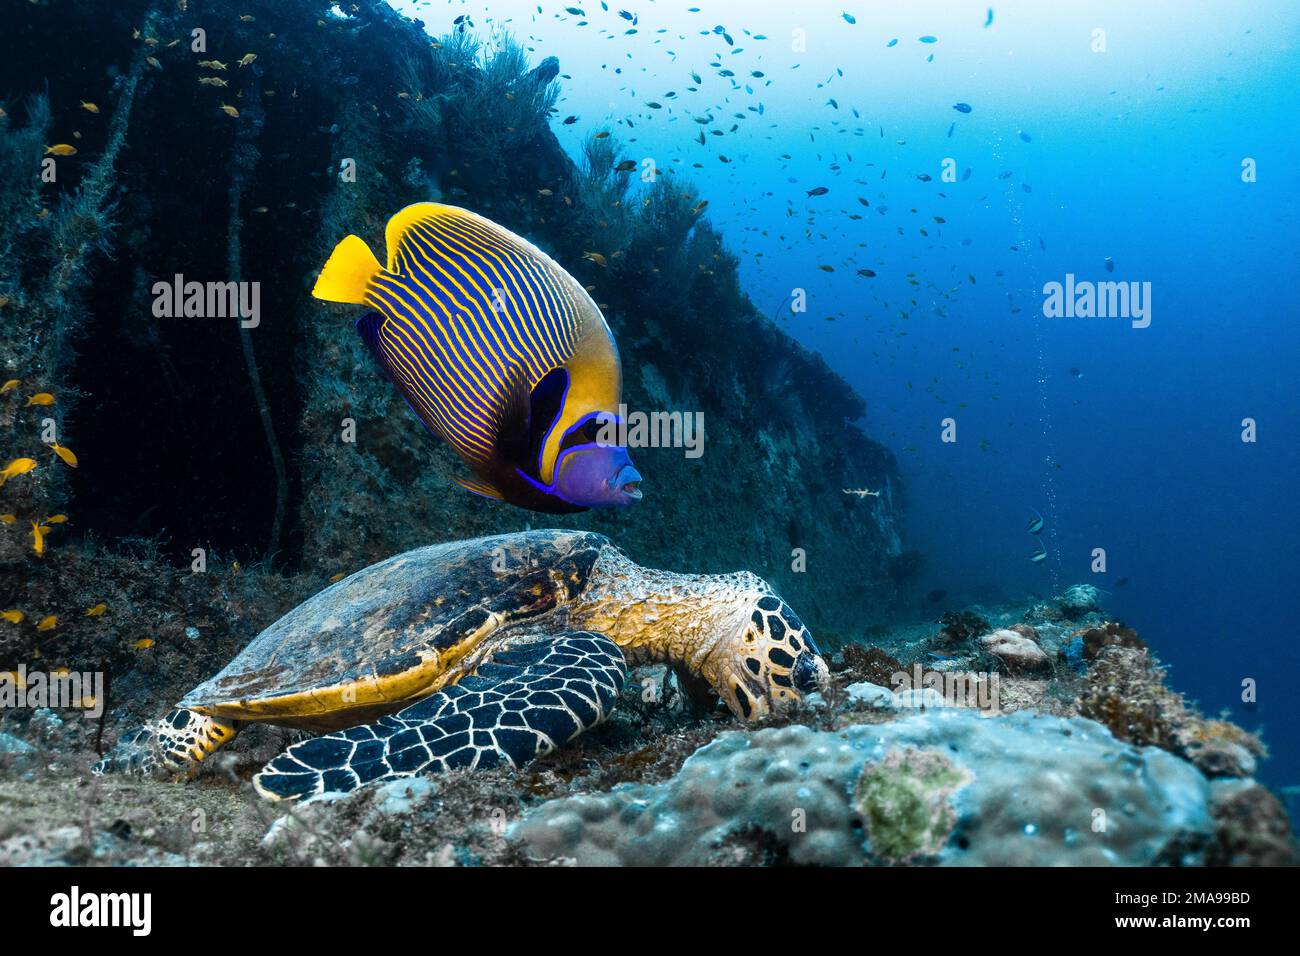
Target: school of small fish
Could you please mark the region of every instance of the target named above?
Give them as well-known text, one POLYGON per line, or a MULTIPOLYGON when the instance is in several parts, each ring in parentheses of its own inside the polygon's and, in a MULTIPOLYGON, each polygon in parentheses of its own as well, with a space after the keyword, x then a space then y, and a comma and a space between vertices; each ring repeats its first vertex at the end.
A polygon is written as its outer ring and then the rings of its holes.
MULTIPOLYGON (((910 324, 927 317, 949 321, 951 309, 960 309, 964 290, 981 282, 974 273, 948 280, 912 271, 898 276, 896 238, 919 239, 939 256, 954 239, 967 248, 975 240, 960 236, 963 218, 945 206, 959 188, 982 190, 978 204, 1031 196, 1035 187, 1010 168, 977 170, 967 163, 939 169, 934 148, 916 149, 928 138, 961 140, 967 130, 982 144, 999 139, 1008 163, 1018 157, 1029 167, 1035 136, 1022 115, 1010 126, 957 85, 930 128, 901 129, 888 104, 870 102, 870 73, 902 59, 929 64, 944 56, 944 37, 938 32, 917 32, 909 36, 881 35, 863 10, 840 9, 833 26, 819 20, 817 30, 838 29, 867 50, 861 61, 836 65, 815 56, 788 58, 784 40, 738 24, 712 22, 707 6, 688 6, 685 12, 699 21, 693 31, 651 4, 621 7, 600 3, 534 7, 524 49, 539 56, 546 54, 544 34, 571 29, 608 43, 612 51, 599 66, 622 98, 604 117, 584 118, 580 111, 556 108, 560 129, 574 128, 588 140, 620 132, 621 148, 631 153, 638 140, 654 139, 656 155, 675 124, 683 130, 670 157, 657 163, 674 172, 701 171, 692 180, 732 194, 730 244, 762 274, 775 253, 799 262, 812 249, 814 268, 831 282, 894 275, 898 284, 862 287, 850 297, 835 285, 831 309, 807 314, 830 323, 852 319, 851 341, 876 363, 893 362, 907 348, 910 324), (816 67, 823 71, 804 85, 820 94, 799 118, 798 134, 772 120, 767 96, 785 83, 783 75, 816 67), (754 188, 752 163, 770 164, 761 142, 774 143, 789 194, 754 188), (894 204, 885 188, 892 183, 904 188, 909 199, 894 204), (773 202, 784 206, 783 223, 774 227, 773 202), (712 53, 699 60, 700 37, 712 53), (684 65, 688 40, 692 65, 684 65)), ((970 407, 945 395, 947 389, 981 375, 990 402, 1000 401, 998 377, 972 351, 953 346, 952 383, 935 376, 918 386, 942 406, 970 407)), ((989 6, 970 25, 996 36, 995 10, 989 6)), ((623 250, 589 250, 584 257, 604 269, 623 250)), ((793 309, 787 297, 773 315, 790 322, 807 309, 793 309)), ((453 22, 459 33, 480 26, 465 14, 453 22)), ((1014 316, 1025 306, 1009 291, 1005 310, 1014 316)), ((1019 257, 1031 252, 1029 243, 1012 243, 1005 252, 1019 257)), ((612 170, 631 173, 637 161, 620 157, 612 170)), ((521 19, 515 18, 495 25, 519 32, 521 19)), ((998 453, 990 441, 978 440, 984 454, 998 453)), ((984 278, 1003 285, 1003 268, 984 278)), ((1047 251, 1046 238, 1037 236, 1037 249, 1047 251)))

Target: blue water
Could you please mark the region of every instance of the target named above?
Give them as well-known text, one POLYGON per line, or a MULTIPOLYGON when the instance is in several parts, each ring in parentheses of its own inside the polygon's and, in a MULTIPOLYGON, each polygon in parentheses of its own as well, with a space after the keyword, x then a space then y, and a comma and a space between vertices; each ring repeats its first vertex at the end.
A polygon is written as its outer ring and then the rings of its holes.
POLYGON ((576 158, 586 135, 609 128, 630 157, 696 183, 741 266, 753 302, 827 359, 869 402, 862 428, 897 452, 908 490, 907 544, 927 554, 923 589, 947 589, 947 605, 1058 592, 1073 582, 1105 588, 1108 609, 1138 629, 1172 668, 1172 682, 1208 710, 1263 729, 1274 753, 1261 776, 1279 786, 1300 781, 1300 737, 1291 682, 1300 671, 1296 632, 1300 513, 1296 502, 1300 423, 1293 383, 1300 354, 1295 128, 1300 109, 1300 7, 1288 2, 1013 4, 988 3, 800 4, 737 2, 601 3, 537 4, 497 2, 395 4, 441 30, 453 14, 468 13, 477 32, 509 31, 536 60, 557 55, 564 75, 555 131, 576 158), (1151 326, 1139 329, 1123 318, 1046 318, 1042 287, 1068 273, 1080 279, 1151 282, 1151 326), (1031 564, 1030 509, 1046 517, 1047 561, 1031 564), (789 312, 794 289, 806 290, 807 312, 789 312), (942 419, 955 419, 957 442, 940 441, 942 419), (1257 442, 1240 440, 1245 417, 1257 421, 1257 442), (1257 705, 1240 700, 1245 680, 1257 682, 1257 705), (1090 570, 1095 548, 1106 550, 1106 573, 1090 570), (955 160, 958 182, 942 182, 944 159, 955 160), (1257 182, 1241 181, 1245 159, 1256 162, 1257 182))

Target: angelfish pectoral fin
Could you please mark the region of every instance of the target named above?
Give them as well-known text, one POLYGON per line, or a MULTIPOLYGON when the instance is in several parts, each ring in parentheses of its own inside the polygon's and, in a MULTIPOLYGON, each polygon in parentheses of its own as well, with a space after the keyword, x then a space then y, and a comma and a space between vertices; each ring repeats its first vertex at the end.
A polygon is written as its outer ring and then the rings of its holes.
POLYGON ((516 464, 526 463, 528 456, 531 415, 530 394, 527 369, 514 364, 507 373, 500 410, 493 428, 492 441, 495 452, 499 458, 516 464))
POLYGON ((474 494, 496 500, 505 500, 504 495, 493 486, 481 480, 474 478, 455 477, 455 481, 458 485, 474 494))

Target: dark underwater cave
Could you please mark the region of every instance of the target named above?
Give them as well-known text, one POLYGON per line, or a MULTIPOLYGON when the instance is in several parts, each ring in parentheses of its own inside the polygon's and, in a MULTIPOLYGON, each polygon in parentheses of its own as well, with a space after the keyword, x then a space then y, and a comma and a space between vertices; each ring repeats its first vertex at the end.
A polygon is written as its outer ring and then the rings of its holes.
MULTIPOLYGON (((157 318, 153 313, 153 284, 182 274, 186 281, 227 281, 232 277, 228 259, 232 130, 214 124, 194 126, 160 147, 156 137, 137 137, 122 156, 119 248, 96 268, 73 377, 84 394, 73 421, 83 461, 112 462, 114 466, 77 469, 72 485, 82 524, 107 537, 158 537, 165 552, 185 560, 194 546, 207 548, 244 560, 262 557, 268 545, 277 501, 276 475, 242 351, 237 318, 157 318)), ((241 276, 260 285, 259 325, 248 330, 282 456, 293 458, 299 402, 295 371, 293 317, 303 284, 283 250, 301 246, 317 227, 307 217, 313 198, 299 177, 274 173, 285 164, 268 157, 291 144, 275 142, 268 127, 251 188, 241 201, 241 276)), ((142 130, 166 130, 169 116, 201 107, 177 99, 170 88, 157 88, 139 101, 133 124, 142 130)), ((295 557, 292 536, 281 536, 276 558, 280 563, 295 557)))
MULTIPOLYGON (((166 555, 185 562, 196 546, 247 562, 267 555, 277 505, 277 478, 242 349, 237 319, 154 317, 152 285, 180 274, 188 281, 228 281, 232 178, 240 126, 214 108, 211 90, 146 72, 131 115, 127 140, 116 166, 112 248, 94 262, 70 368, 80 397, 64 425, 84 466, 68 474, 78 526, 105 540, 136 536, 156 539, 166 555)), ((308 49, 300 59, 304 83, 268 93, 278 97, 276 123, 255 119, 239 214, 240 278, 260 285, 260 325, 248 331, 286 473, 284 524, 274 559, 277 566, 294 565, 302 537, 295 525, 301 396, 294 323, 312 271, 311 251, 319 230, 319 198, 329 183, 330 130, 319 125, 338 108, 314 90, 305 66, 317 56, 308 49)), ((25 102, 40 94, 48 95, 55 115, 50 135, 72 136, 84 156, 102 149, 105 120, 133 51, 132 29, 144 22, 146 3, 124 3, 111 14, 112 30, 98 18, 23 17, 20 40, 28 49, 94 49, 78 68, 33 75, 18 57, 0 60, 0 89, 6 89, 11 121, 22 122, 25 102), (78 109, 82 99, 102 103, 102 114, 92 116, 78 109)), ((64 196, 76 189, 85 166, 65 162, 58 168, 64 196)), ((222 22, 211 22, 207 41, 211 49, 230 49, 222 22)))

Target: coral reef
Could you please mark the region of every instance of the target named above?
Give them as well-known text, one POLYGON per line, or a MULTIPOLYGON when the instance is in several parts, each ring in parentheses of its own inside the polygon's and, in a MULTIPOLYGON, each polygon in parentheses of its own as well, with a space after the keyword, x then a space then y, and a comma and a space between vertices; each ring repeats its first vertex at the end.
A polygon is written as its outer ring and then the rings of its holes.
POLYGON ((960 643, 978 637, 989 629, 989 623, 972 611, 964 610, 962 611, 948 611, 943 614, 940 621, 941 633, 946 641, 953 644, 960 643))
POLYGON ((1100 609, 1101 603, 1100 591, 1094 586, 1086 584, 1075 584, 1056 598, 1057 605, 1066 617, 1073 620, 1100 609))
POLYGON ((705 192, 667 169, 645 182, 622 165, 645 166, 633 143, 593 135, 574 162, 550 130, 561 68, 553 59, 535 64, 505 35, 483 44, 462 30, 437 40, 378 0, 242 2, 19 4, 4 26, 30 50, 59 50, 47 75, 22 58, 0 59, 0 378, 20 383, 0 398, 4 454, 38 463, 0 489, 0 597, 21 619, 0 621, 0 667, 103 672, 102 714, 17 708, 0 713, 0 863, 401 864, 471 865, 533 862, 939 864, 1293 863, 1294 841, 1280 804, 1252 778, 1264 744, 1227 720, 1206 718, 1172 689, 1136 632, 1101 615, 1097 590, 1082 584, 1041 605, 956 610, 910 627, 885 621, 926 562, 898 533, 906 495, 894 456, 856 426, 866 408, 850 387, 754 308, 739 286, 736 260, 704 214, 705 192), (828 648, 842 647, 833 687, 809 709, 746 732, 718 711, 691 709, 660 667, 631 674, 614 719, 530 767, 397 783, 286 810, 257 800, 247 779, 298 733, 252 727, 192 785, 88 777, 86 769, 120 729, 152 716, 223 665, 264 626, 339 575, 413 546, 525 526, 531 516, 471 497, 451 484, 460 462, 419 426, 351 332, 355 311, 311 299, 311 281, 336 241, 351 231, 381 250, 386 219, 405 204, 428 198, 469 206, 527 237, 569 267, 602 307, 620 344, 630 407, 704 413, 708 448, 699 460, 667 448, 635 450, 648 498, 631 513, 579 515, 571 525, 604 532, 645 565, 713 572, 747 568, 773 581, 828 648), (152 312, 152 283, 173 278, 260 282, 262 322, 248 329, 232 318, 158 319, 152 312), (953 706, 928 686, 891 695, 892 674, 919 664, 951 679, 1001 679, 1000 718, 953 706), (233 70, 200 69, 199 57, 233 62, 252 51, 257 59, 233 70), (181 42, 198 24, 210 30, 203 55, 181 42), (650 679, 671 692, 648 703, 639 688, 650 679), (880 498, 844 496, 842 487, 880 488, 880 498), (76 153, 48 158, 46 145, 76 143, 76 153))
POLYGON ((847 683, 867 682, 888 687, 892 682, 892 675, 904 670, 904 664, 880 648, 858 644, 848 644, 842 648, 838 660, 833 666, 835 673, 847 683))
POLYGON ((1073 865, 1192 863, 1203 861, 1213 838, 1208 782, 1191 766, 1156 748, 1131 749, 1091 721, 1020 714, 990 719, 954 709, 908 716, 893 722, 829 733, 796 726, 748 734, 729 732, 694 754, 671 781, 551 801, 528 813, 510 832, 533 860, 571 859, 581 864, 702 865, 730 858, 732 840, 749 843, 758 831, 793 864, 865 865, 921 858, 943 865, 1073 865))
POLYGON ((1120 645, 1103 646, 1090 669, 1078 703, 1080 713, 1106 725, 1117 738, 1141 745, 1153 745, 1185 757, 1210 776, 1250 777, 1254 774, 1257 758, 1267 755, 1262 741, 1231 722, 1205 718, 1180 694, 1166 686, 1165 671, 1145 648, 1120 645))
MULTIPOLYGON (((212 768, 191 785, 87 777, 97 722, 45 710, 7 716, 0 730, 0 801, 17 808, 0 823, 0 859, 14 863, 384 864, 459 865, 580 862, 759 864, 1205 863, 1223 866, 1292 863, 1296 846, 1278 800, 1247 776, 1210 778, 1182 757, 1153 746, 1137 748, 1076 714, 1090 675, 1067 668, 1028 677, 1000 674, 999 717, 929 687, 902 691, 855 679, 854 667, 834 670, 832 688, 809 709, 769 719, 764 728, 740 730, 723 712, 692 712, 681 694, 665 693, 653 705, 642 698, 647 682, 672 687, 662 665, 634 669, 611 720, 521 771, 493 770, 397 782, 295 807, 269 806, 254 795, 248 777, 297 735, 255 725, 211 760, 212 768)), ((256 576, 223 565, 216 574, 177 581, 174 603, 162 608, 141 585, 111 599, 128 601, 136 594, 164 637, 155 648, 123 654, 159 657, 155 665, 138 662, 126 687, 110 692, 111 699, 174 698, 179 673, 221 655, 220 619, 246 603, 252 614, 274 613, 259 601, 294 603, 289 591, 258 597, 256 576)), ((1184 729, 1159 738, 1191 758, 1193 738, 1245 740, 1239 728, 1199 718, 1179 696, 1145 687, 1152 722, 1184 729)), ((910 628, 876 629, 883 648, 844 647, 843 658, 867 668, 891 668, 918 652, 910 628)), ((1025 626, 1026 608, 980 609, 990 622, 1055 652, 1075 627, 1066 621, 1025 626)), ((1102 652, 1115 686, 1150 683, 1148 652, 1114 646, 1102 652)), ((945 680, 992 679, 970 671, 962 657, 934 662, 945 680)), ((123 572, 107 562, 85 586, 94 593, 123 572)), ((943 641, 924 623, 926 641, 943 641)))
POLYGON ((1095 660, 1104 648, 1114 646, 1143 649, 1145 644, 1133 629, 1114 621, 1105 621, 1083 629, 1074 636, 1082 640, 1082 656, 1089 660, 1095 660))
POLYGON ((1300 863, 1300 859, 1290 821, 1280 801, 1262 785, 1248 780, 1217 780, 1212 783, 1210 811, 1216 825, 1215 843, 1206 862, 1217 866, 1293 866, 1300 863))
MULTIPOLYGON (((1009 671, 1016 673, 1028 673, 1050 669, 1050 660, 1034 638, 1020 631, 1009 629, 997 629, 979 639, 980 644, 1003 663, 1009 671)), ((1033 634, 1032 628, 1028 634, 1033 634)))

